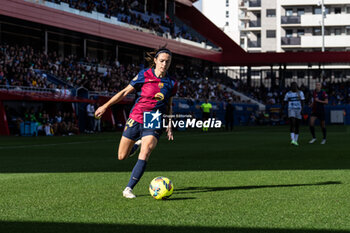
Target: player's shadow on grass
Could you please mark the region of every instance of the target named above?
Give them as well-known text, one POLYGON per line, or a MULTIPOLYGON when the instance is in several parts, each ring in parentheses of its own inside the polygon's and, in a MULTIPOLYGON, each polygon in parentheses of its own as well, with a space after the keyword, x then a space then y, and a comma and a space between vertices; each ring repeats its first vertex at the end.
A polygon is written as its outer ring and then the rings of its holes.
POLYGON ((237 227, 216 227, 194 226, 150 225, 126 224, 117 224, 95 223, 70 223, 48 222, 37 222, 7 221, 0 221, 0 232, 13 233, 63 233, 75 233, 79 232, 90 233, 156 233, 162 233, 166 232, 173 233, 192 233, 196 232, 205 233, 350 233, 350 231, 346 230, 316 229, 287 229, 279 228, 237 227))
POLYGON ((327 182, 323 182, 304 184, 289 184, 269 185, 261 185, 243 186, 223 187, 193 187, 179 188, 174 191, 174 194, 190 193, 211 192, 219 191, 238 190, 247 190, 252 189, 271 188, 292 187, 311 186, 332 185, 334 185, 343 184, 339 181, 325 181, 327 182))
MULTIPOLYGON (((176 197, 172 196, 168 199, 164 201, 175 201, 188 200, 192 200, 197 198, 193 197, 176 197)), ((137 197, 149 197, 149 195, 144 194, 142 195, 137 195, 137 197)))

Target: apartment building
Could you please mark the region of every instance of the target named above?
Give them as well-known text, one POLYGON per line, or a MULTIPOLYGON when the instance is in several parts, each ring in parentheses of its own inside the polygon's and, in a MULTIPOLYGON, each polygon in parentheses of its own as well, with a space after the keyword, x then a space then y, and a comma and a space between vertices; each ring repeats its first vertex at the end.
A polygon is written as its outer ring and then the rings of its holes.
POLYGON ((240 45, 249 52, 273 52, 296 51, 321 51, 324 44, 325 51, 345 51, 350 50, 350 2, 347 0, 324 0, 324 6, 323 10, 324 14, 322 18, 322 0, 240 0, 239 5, 240 45), (322 23, 324 26, 324 38, 322 35, 322 23))

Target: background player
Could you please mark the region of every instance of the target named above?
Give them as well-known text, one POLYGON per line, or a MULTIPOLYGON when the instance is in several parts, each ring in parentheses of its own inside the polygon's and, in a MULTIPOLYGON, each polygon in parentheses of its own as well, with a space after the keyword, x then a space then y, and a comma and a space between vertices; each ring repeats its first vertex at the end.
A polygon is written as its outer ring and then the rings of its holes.
MULTIPOLYGON (((141 95, 137 100, 130 113, 129 117, 119 144, 118 159, 123 160, 129 157, 135 147, 135 142, 141 139, 141 148, 137 162, 133 169, 129 182, 123 192, 123 196, 127 198, 136 198, 132 191, 135 186, 141 178, 145 170, 147 162, 151 153, 157 144, 163 129, 147 129, 143 127, 143 120, 144 112, 154 112, 171 115, 172 113, 172 96, 176 95, 177 86, 177 82, 168 76, 167 71, 171 63, 172 53, 164 47, 147 55, 149 56, 145 59, 150 63, 150 68, 140 71, 138 75, 132 80, 128 86, 114 96, 106 103, 95 111, 95 116, 100 118, 107 108, 117 103, 130 93, 137 91, 141 91, 141 95)), ((173 136, 170 121, 167 130, 167 135, 169 140, 173 140, 173 136)))
MULTIPOLYGON (((210 115, 212 107, 211 103, 209 103, 208 98, 206 98, 204 104, 203 102, 200 108, 202 109, 202 117, 203 121, 205 121, 209 119, 210 117, 210 115)), ((208 128, 203 126, 203 131, 208 131, 208 128)))
POLYGON ((321 90, 322 86, 323 85, 320 82, 316 83, 316 88, 313 93, 313 97, 312 102, 310 106, 312 109, 310 120, 309 122, 310 126, 310 131, 312 135, 312 139, 308 142, 311 144, 315 142, 316 141, 315 130, 315 126, 314 128, 315 120, 318 118, 320 120, 320 124, 322 131, 323 135, 323 139, 321 143, 321 144, 325 144, 326 142, 326 137, 325 116, 325 110, 324 106, 329 103, 328 102, 328 97, 327 93, 323 90, 321 90))
MULTIPOLYGON (((300 121, 302 117, 301 113, 303 108, 303 102, 305 99, 304 94, 302 91, 298 90, 298 87, 296 82, 292 82, 291 85, 291 91, 287 92, 284 98, 284 102, 288 102, 288 116, 290 123, 290 128, 291 144, 298 146, 299 128, 300 121)), ((282 108, 282 112, 284 108, 284 106, 283 105, 282 108)))

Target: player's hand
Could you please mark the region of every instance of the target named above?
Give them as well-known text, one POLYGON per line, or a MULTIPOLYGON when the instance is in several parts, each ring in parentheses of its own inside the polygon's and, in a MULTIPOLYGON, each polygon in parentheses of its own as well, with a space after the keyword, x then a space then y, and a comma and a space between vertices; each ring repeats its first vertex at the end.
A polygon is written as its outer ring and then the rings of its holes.
POLYGON ((317 98, 315 98, 316 103, 317 102, 319 102, 321 101, 317 98))
POLYGON ((168 138, 168 140, 174 140, 172 130, 173 129, 169 126, 166 130, 168 138))
POLYGON ((106 109, 106 107, 102 106, 100 107, 96 110, 94 115, 95 115, 96 118, 101 118, 104 113, 105 113, 106 109))

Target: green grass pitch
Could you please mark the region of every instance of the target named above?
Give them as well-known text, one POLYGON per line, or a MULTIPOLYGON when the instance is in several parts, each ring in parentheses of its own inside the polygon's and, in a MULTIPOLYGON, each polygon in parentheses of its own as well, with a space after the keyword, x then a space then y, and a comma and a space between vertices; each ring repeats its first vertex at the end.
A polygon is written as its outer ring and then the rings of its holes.
POLYGON ((116 160, 116 153, 121 133, 109 133, 63 137, 0 137, 0 232, 62 233, 81 232, 88 233, 137 232, 229 232, 258 233, 262 232, 285 233, 350 233, 350 136, 346 126, 333 126, 328 128, 328 140, 326 145, 320 145, 321 131, 317 129, 319 139, 313 146, 307 143, 310 138, 307 128, 303 128, 300 137, 300 147, 294 147, 289 144, 288 127, 240 127, 231 132, 175 132, 175 141, 169 143, 163 135, 158 146, 151 156, 146 172, 134 191, 138 197, 133 200, 124 199, 121 193, 129 179, 130 173, 136 161, 135 157, 122 161, 116 160), (174 194, 168 201, 155 201, 149 194, 148 189, 149 182, 156 176, 167 176, 174 182, 174 194))

